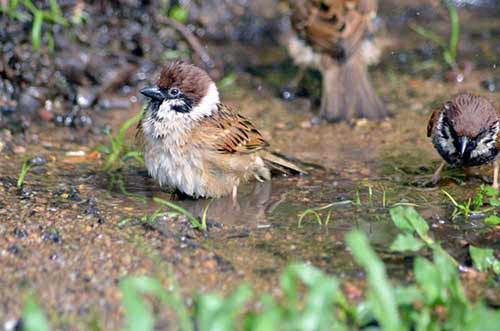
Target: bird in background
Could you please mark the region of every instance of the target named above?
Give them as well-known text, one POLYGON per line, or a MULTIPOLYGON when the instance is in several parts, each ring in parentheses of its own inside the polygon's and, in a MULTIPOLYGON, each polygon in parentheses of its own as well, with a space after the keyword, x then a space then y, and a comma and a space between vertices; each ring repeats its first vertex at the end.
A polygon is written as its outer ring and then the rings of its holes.
POLYGON ((482 96, 465 93, 455 97, 450 101, 445 102, 442 107, 433 112, 427 127, 427 135, 431 138, 436 149, 444 160, 437 169, 433 177, 433 183, 437 184, 440 178, 441 173, 446 163, 467 169, 471 167, 478 166, 493 162, 493 187, 498 189, 498 175, 499 167, 497 158, 500 148, 498 115, 492 103, 482 96))
POLYGON ((173 62, 163 67, 158 83, 155 86, 141 89, 141 93, 150 99, 138 126, 137 137, 144 153, 145 163, 150 175, 162 186, 172 187, 186 195, 196 198, 220 197, 232 193, 235 200, 239 184, 253 178, 262 181, 271 179, 271 171, 287 174, 306 173, 300 166, 271 150, 269 144, 250 121, 220 102, 219 92, 215 84, 205 71, 195 66, 180 62, 173 62))
POLYGON ((388 113, 374 89, 367 70, 367 65, 372 62, 376 62, 380 52, 374 45, 371 39, 374 31, 373 23, 377 10, 376 0, 288 0, 291 13, 291 24, 294 32, 290 36, 287 43, 288 51, 297 64, 304 67, 311 67, 320 71, 322 75, 322 94, 320 110, 320 115, 328 121, 350 120, 354 118, 364 118, 378 120, 386 118, 388 113))

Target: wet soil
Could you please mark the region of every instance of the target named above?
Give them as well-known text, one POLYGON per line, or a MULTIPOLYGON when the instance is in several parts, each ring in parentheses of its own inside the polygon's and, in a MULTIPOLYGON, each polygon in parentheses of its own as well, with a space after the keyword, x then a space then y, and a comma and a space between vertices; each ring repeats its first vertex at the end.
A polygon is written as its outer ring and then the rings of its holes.
MULTIPOLYGON (((500 93, 485 91, 483 81, 500 75, 498 66, 479 65, 459 84, 432 77, 419 70, 420 59, 410 62, 411 69, 401 67, 401 54, 415 54, 415 45, 426 45, 421 39, 402 40, 391 34, 386 39, 389 48, 383 61, 373 71, 373 78, 393 117, 378 124, 361 120, 354 123, 317 123, 310 101, 302 98, 285 101, 277 97, 272 82, 244 73, 238 76, 237 85, 223 91, 223 101, 252 119, 275 150, 324 167, 307 176, 275 177, 270 183, 246 183, 240 190, 237 203, 229 198, 213 201, 208 209, 209 230, 207 236, 192 229, 185 217, 161 217, 150 223, 139 222, 139 218, 152 214, 161 206, 153 202, 154 196, 173 201, 196 215, 201 215, 209 201, 182 199, 158 187, 140 165, 130 162, 121 173, 125 191, 111 182, 111 176, 102 170, 103 156, 94 150, 108 141, 105 134, 91 134, 88 130, 57 127, 54 123, 35 124, 23 135, 11 135, 6 131, 1 132, 0 175, 0 321, 6 324, 19 318, 24 297, 33 290, 54 325, 63 330, 87 330, 97 319, 105 330, 119 330, 123 323, 118 282, 126 275, 149 275, 158 277, 168 286, 171 271, 187 298, 197 292, 218 291, 226 293, 242 282, 250 282, 257 290, 278 295, 279 273, 288 262, 299 260, 306 261, 349 282, 353 288, 363 288, 364 276, 344 246, 344 235, 353 228, 363 229, 386 263, 391 277, 398 283, 411 279, 412 255, 390 254, 388 248, 397 233, 389 218, 388 210, 396 204, 413 204, 430 223, 433 235, 450 252, 464 264, 468 264, 466 251, 469 244, 500 249, 500 227, 487 226, 479 219, 451 219, 453 207, 440 189, 445 189, 460 201, 473 196, 483 180, 475 177, 467 177, 459 170, 447 170, 437 188, 428 184, 440 160, 425 132, 428 118, 433 109, 452 95, 466 90, 483 94, 500 105, 500 93), (357 203, 333 206, 330 224, 321 226, 310 220, 298 225, 299 216, 304 210, 347 200, 357 203), (22 162, 31 158, 34 166, 28 173, 23 187, 19 190, 16 185, 22 162)), ((141 109, 138 101, 128 108, 102 111, 94 119, 97 125, 110 126, 115 133, 122 123, 141 109)), ((499 305, 500 292, 496 283, 486 293, 490 304, 499 305)), ((499 58, 497 36, 480 43, 499 58)), ((477 297, 482 291, 478 278, 470 277, 468 291, 477 297)), ((476 170, 486 176, 491 176, 491 166, 476 170)), ((485 19, 482 25, 490 27, 499 23, 485 19)), ((464 29, 477 29, 471 21, 464 29)), ((126 134, 131 140, 134 134, 132 130, 126 134)))

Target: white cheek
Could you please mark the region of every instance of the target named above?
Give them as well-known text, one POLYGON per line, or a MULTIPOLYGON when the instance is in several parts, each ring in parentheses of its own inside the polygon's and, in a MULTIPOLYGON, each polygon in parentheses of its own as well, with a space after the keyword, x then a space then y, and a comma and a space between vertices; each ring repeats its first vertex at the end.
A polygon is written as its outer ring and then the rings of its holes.
POLYGON ((443 147, 445 150, 451 154, 455 153, 456 151, 456 149, 453 142, 453 138, 451 137, 451 133, 448 127, 446 127, 445 130, 448 137, 446 140, 444 137, 442 137, 443 147))
POLYGON ((445 126, 444 128, 447 138, 444 137, 441 133, 441 131, 443 127, 443 114, 441 114, 437 124, 438 139, 442 148, 449 154, 454 154, 457 152, 455 147, 453 141, 449 127, 445 126))
POLYGON ((217 104, 220 102, 219 95, 217 88, 215 83, 211 83, 207 91, 207 94, 202 98, 197 106, 196 106, 189 112, 189 116, 194 120, 198 120, 204 117, 204 116, 208 116, 212 114, 217 108, 217 104))

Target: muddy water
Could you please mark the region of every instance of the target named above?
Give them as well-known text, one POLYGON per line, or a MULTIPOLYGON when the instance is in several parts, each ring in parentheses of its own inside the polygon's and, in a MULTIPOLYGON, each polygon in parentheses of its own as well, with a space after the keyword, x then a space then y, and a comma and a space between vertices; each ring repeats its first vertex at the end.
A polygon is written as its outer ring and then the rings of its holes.
MULTIPOLYGON (((121 172, 124 191, 116 186, 110 187, 110 175, 102 171, 103 159, 92 150, 106 142, 106 136, 47 126, 32 128, 25 137, 3 137, 6 145, 4 153, 0 154, 0 248, 1 284, 0 321, 9 322, 18 318, 24 295, 33 290, 53 322, 63 329, 86 330, 93 320, 101 320, 105 330, 120 329, 121 323, 119 280, 126 275, 150 275, 158 277, 168 284, 168 269, 172 271, 185 294, 215 290, 226 292, 244 280, 259 290, 277 294, 278 274, 287 263, 301 259, 361 286, 364 277, 344 246, 344 235, 353 228, 363 229, 386 262, 391 276, 396 281, 406 281, 411 267, 411 256, 389 253, 388 248, 396 233, 387 213, 390 207, 399 204, 413 204, 431 224, 432 234, 463 263, 468 244, 499 248, 498 228, 485 226, 480 220, 451 219, 452 206, 440 189, 445 189, 460 201, 473 196, 482 179, 466 178, 461 171, 447 170, 438 188, 430 186, 429 181, 440 160, 425 133, 428 117, 435 106, 450 95, 466 90, 481 92, 500 104, 499 93, 486 93, 479 84, 499 71, 480 67, 459 85, 388 69, 377 69, 373 74, 376 85, 394 117, 381 123, 358 122, 351 124, 310 124, 314 115, 307 110, 308 101, 301 99, 285 102, 277 98, 265 81, 241 75, 237 88, 222 93, 224 101, 252 119, 275 150, 325 167, 303 177, 277 177, 268 183, 249 183, 241 187, 237 203, 229 198, 213 201, 208 209, 209 232, 206 236, 192 229, 184 217, 161 217, 148 224, 136 220, 162 207, 152 201, 154 197, 170 200, 200 216, 209 200, 180 200, 176 195, 160 189, 147 175, 142 167, 131 162, 121 172), (320 226, 309 218, 299 227, 299 215, 307 209, 353 200, 354 203, 333 205, 329 224, 320 226), (23 189, 15 188, 19 170, 24 159, 38 157, 44 160, 28 172, 23 189)), ((114 131, 141 107, 136 104, 132 109, 97 114, 99 124, 110 123, 114 131)), ((491 166, 477 170, 484 175, 491 176, 491 166)))

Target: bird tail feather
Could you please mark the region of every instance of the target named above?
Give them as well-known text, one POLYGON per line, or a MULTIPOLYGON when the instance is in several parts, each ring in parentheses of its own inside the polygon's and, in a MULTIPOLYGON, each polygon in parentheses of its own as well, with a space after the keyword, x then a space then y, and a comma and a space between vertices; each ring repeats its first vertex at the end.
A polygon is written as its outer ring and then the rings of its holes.
POLYGON ((277 152, 271 151, 265 151, 262 156, 263 159, 266 165, 271 168, 271 169, 280 173, 291 174, 297 174, 308 175, 309 171, 305 168, 321 168, 323 167, 314 164, 303 162, 299 160, 292 158, 277 152))

